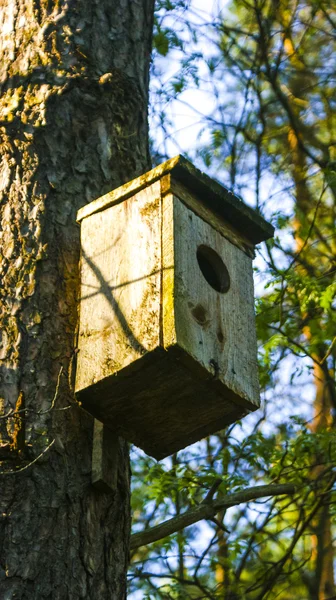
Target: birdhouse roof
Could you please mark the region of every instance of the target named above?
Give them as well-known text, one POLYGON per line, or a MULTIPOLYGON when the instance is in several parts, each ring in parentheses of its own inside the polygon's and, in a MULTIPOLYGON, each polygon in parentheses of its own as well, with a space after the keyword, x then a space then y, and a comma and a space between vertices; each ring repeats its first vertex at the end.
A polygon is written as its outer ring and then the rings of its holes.
POLYGON ((165 176, 170 174, 172 179, 177 180, 196 195, 205 205, 231 224, 254 244, 266 240, 274 235, 274 227, 263 218, 259 213, 248 206, 239 198, 219 183, 198 169, 182 155, 178 155, 137 178, 86 205, 77 212, 77 222, 95 213, 99 212, 132 196, 137 192, 165 176))

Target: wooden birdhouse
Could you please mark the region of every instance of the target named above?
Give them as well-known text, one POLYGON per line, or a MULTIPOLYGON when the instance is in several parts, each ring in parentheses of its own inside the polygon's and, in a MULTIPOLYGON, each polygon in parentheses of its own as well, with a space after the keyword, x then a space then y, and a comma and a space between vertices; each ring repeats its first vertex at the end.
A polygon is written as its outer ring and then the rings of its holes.
POLYGON ((159 460, 234 422, 259 407, 259 394, 252 268, 255 244, 273 236, 273 227, 226 189, 199 171, 179 155, 151 171, 87 205, 78 212, 78 220, 81 225, 81 279, 80 320, 76 382, 76 395, 83 408, 117 434, 132 442, 159 460))

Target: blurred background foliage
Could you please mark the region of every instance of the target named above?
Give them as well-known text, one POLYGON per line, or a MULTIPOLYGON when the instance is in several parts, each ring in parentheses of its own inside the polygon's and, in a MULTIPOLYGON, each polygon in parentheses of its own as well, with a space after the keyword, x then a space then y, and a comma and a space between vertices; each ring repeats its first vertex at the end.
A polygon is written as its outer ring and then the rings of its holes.
POLYGON ((212 520, 196 524, 174 535, 133 551, 129 577, 130 599, 200 599, 251 600, 272 599, 331 600, 336 598, 334 575, 335 500, 334 488, 336 451, 334 430, 336 402, 335 375, 336 343, 335 311, 336 273, 335 207, 336 191, 336 9, 329 0, 242 0, 204 4, 193 0, 157 0, 150 114, 152 129, 152 154, 154 164, 181 151, 202 168, 237 194, 276 225, 275 239, 258 248, 255 264, 256 305, 262 409, 237 424, 159 463, 134 448, 132 452, 134 532, 149 528, 202 502, 209 491, 216 488, 216 497, 259 484, 296 482, 298 494, 255 501, 223 511, 212 520))

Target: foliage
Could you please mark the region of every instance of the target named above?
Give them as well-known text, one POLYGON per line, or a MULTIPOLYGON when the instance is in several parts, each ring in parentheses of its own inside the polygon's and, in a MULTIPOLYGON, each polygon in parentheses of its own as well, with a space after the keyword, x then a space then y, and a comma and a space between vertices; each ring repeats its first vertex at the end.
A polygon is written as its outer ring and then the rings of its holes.
POLYGON ((199 105, 188 113, 196 115, 197 151, 190 151, 193 159, 272 220, 277 230, 275 239, 259 250, 255 266, 257 297, 256 305, 263 411, 159 464, 134 452, 134 517, 136 530, 152 526, 201 502, 215 486, 217 496, 260 483, 296 482, 300 490, 296 496, 258 501, 222 512, 214 521, 197 524, 176 535, 134 553, 129 589, 142 589, 145 598, 289 599, 295 597, 310 600, 332 598, 336 594, 332 571, 334 519, 333 489, 335 456, 334 419, 336 405, 335 378, 336 341, 335 292, 336 259, 335 255, 336 143, 335 135, 336 77, 333 57, 336 49, 336 12, 326 0, 231 1, 224 11, 207 19, 190 4, 188 11, 179 2, 178 33, 172 34, 173 3, 161 3, 158 15, 167 24, 157 28, 157 34, 166 40, 155 44, 160 55, 167 55, 167 62, 154 66, 153 97, 154 124, 164 132, 156 136, 162 147, 156 149, 158 159, 172 148, 173 114, 179 100, 184 107, 190 100, 190 86, 196 99, 206 92, 205 115, 199 105), (170 77, 161 78, 166 63, 170 77))

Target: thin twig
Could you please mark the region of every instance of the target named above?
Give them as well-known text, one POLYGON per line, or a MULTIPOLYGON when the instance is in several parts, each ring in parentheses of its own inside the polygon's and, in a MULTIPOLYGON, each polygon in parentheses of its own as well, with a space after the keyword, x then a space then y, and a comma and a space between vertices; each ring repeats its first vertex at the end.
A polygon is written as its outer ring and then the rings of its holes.
POLYGON ((32 466, 34 464, 44 455, 49 451, 55 442, 55 438, 35 459, 20 469, 7 471, 0 472, 0 476, 9 475, 14 475, 22 472, 26 470, 32 466))

